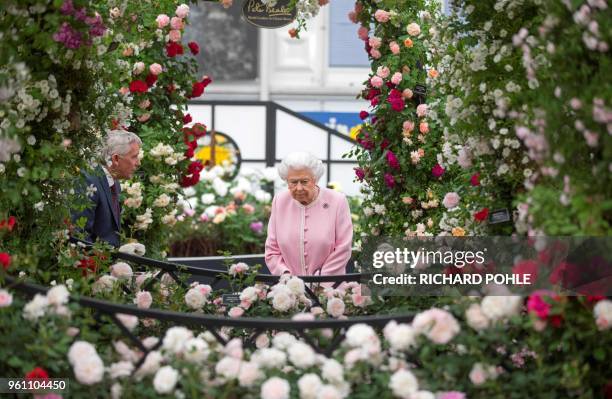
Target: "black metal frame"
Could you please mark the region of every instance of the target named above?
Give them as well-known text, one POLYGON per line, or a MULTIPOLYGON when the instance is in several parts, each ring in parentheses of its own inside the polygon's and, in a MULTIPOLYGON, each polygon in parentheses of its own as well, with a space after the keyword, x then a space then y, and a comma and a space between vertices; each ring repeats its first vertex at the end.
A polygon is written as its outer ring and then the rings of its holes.
POLYGON ((265 162, 266 166, 273 166, 278 162, 283 160, 276 158, 276 112, 281 111, 323 130, 327 133, 327 159, 322 160, 326 166, 327 172, 327 179, 326 184, 330 182, 331 168, 332 164, 352 164, 357 162, 350 160, 331 160, 331 137, 334 136, 353 144, 357 144, 357 142, 348 136, 328 127, 301 114, 272 101, 239 101, 217 100, 191 100, 189 104, 198 105, 206 105, 211 106, 211 122, 210 131, 215 131, 215 110, 216 106, 257 106, 266 108, 266 142, 265 159, 256 159, 242 158, 242 162, 265 162))

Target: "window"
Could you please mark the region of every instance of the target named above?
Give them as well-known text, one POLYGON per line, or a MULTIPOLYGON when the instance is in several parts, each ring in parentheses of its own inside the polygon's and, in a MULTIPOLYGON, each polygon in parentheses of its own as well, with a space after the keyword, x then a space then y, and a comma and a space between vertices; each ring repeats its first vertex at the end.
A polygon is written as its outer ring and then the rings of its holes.
POLYGON ((329 45, 329 67, 369 67, 369 63, 367 55, 364 49, 364 42, 356 36, 359 25, 352 23, 348 18, 348 14, 354 7, 354 2, 342 0, 331 1, 328 5, 330 14, 329 45))
POLYGON ((196 41, 200 46, 200 53, 196 56, 199 67, 199 74, 211 76, 217 82, 223 81, 254 80, 258 77, 258 48, 259 40, 258 29, 242 19, 242 6, 243 0, 236 0, 231 8, 225 9, 217 2, 204 2, 190 6, 189 26, 186 30, 183 42, 196 41))

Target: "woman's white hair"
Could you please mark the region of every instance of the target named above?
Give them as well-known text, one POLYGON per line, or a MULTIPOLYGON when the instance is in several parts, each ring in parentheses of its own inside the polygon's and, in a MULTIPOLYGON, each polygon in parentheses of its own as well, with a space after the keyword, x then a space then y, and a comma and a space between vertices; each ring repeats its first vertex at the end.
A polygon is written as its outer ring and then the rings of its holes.
POLYGON ((142 141, 137 135, 131 132, 123 130, 113 130, 108 133, 101 151, 101 157, 105 163, 110 163, 112 156, 116 154, 121 155, 127 154, 131 148, 131 144, 136 143, 140 146, 142 146, 142 141))
POLYGON ((317 181, 321 178, 324 173, 324 167, 322 161, 311 154, 307 152, 294 152, 286 156, 278 167, 278 171, 279 175, 283 180, 287 181, 287 176, 290 170, 294 170, 305 169, 310 171, 317 181))

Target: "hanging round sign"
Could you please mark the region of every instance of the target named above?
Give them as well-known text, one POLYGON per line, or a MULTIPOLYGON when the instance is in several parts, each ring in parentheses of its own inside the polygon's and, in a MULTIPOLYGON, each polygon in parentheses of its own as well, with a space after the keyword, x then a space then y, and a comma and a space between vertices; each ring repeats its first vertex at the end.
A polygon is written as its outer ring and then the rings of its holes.
POLYGON ((285 0, 269 1, 265 2, 261 0, 245 0, 242 8, 243 17, 250 23, 261 28, 279 28, 287 25, 293 22, 296 16, 296 8, 289 7, 291 0, 285 0))

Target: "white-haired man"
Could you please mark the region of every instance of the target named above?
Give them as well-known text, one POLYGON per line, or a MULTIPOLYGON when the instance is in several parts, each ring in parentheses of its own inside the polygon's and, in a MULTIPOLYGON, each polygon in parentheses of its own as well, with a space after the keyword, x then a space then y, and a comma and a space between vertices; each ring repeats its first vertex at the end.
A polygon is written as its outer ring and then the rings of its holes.
POLYGON ((121 191, 119 180, 129 179, 140 164, 139 154, 142 143, 139 137, 133 133, 121 130, 114 130, 108 134, 101 152, 102 165, 96 168, 93 174, 84 174, 84 179, 87 186, 88 199, 92 202, 83 211, 73 214, 73 221, 77 221, 84 216, 86 220, 84 229, 88 241, 93 242, 99 239, 107 242, 116 247, 120 247, 121 213, 120 195, 121 191))

